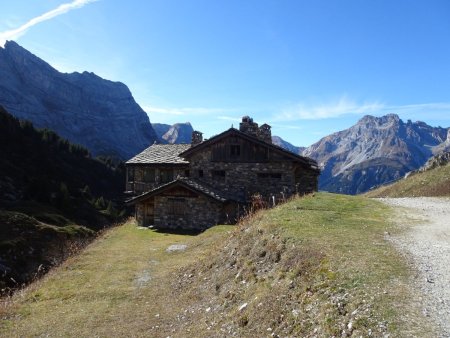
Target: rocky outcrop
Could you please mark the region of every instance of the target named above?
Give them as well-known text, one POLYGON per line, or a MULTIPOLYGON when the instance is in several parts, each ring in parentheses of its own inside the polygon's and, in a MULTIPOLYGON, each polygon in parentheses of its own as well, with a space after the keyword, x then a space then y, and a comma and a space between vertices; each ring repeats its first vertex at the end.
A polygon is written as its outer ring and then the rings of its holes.
POLYGON ((445 153, 450 152, 450 129, 449 127, 446 140, 437 146, 436 146, 432 148, 433 154, 437 155, 445 153))
POLYGON ((296 154, 301 154, 303 150, 307 149, 304 147, 297 147, 278 136, 272 136, 272 143, 285 149, 296 154))
POLYGON ((127 86, 122 83, 105 80, 93 73, 61 73, 42 60, 14 42, 8 41, 4 48, 0 48, 0 103, 11 113, 21 119, 30 120, 37 128, 47 128, 55 131, 60 135, 72 142, 85 146, 95 155, 110 155, 123 159, 128 159, 154 142, 157 138, 147 115, 135 101, 127 86))
POLYGON ((159 142, 163 143, 167 143, 162 139, 162 137, 171 127, 172 126, 168 124, 156 123, 152 123, 152 127, 154 130, 158 138, 159 142))
POLYGON ((319 189, 335 192, 354 194, 364 192, 375 186, 401 178, 408 172, 420 168, 447 139, 448 128, 432 127, 423 122, 403 122, 396 114, 390 114, 382 117, 365 116, 355 125, 350 128, 325 137, 303 151, 302 155, 310 157, 318 161, 322 171, 319 183, 319 189))
POLYGON ((422 172, 429 170, 439 167, 447 165, 450 163, 450 152, 446 152, 438 154, 432 157, 417 171, 422 172))
POLYGON ((191 140, 193 129, 192 125, 188 122, 184 123, 178 123, 173 125, 154 123, 152 125, 158 137, 162 143, 177 144, 187 144, 191 143, 191 140))

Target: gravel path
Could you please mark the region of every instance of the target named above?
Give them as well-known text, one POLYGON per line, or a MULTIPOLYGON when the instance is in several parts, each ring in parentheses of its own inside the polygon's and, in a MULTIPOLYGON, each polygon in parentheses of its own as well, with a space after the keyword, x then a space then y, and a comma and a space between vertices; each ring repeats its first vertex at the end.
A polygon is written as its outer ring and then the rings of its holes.
POLYGON ((410 256, 417 267, 418 274, 414 281, 414 287, 418 288, 423 295, 423 312, 434 320, 440 328, 441 337, 450 338, 450 198, 430 198, 420 197, 418 198, 385 198, 379 199, 392 206, 398 207, 398 220, 401 225, 407 226, 407 230, 397 236, 392 236, 393 241, 398 248, 410 256))

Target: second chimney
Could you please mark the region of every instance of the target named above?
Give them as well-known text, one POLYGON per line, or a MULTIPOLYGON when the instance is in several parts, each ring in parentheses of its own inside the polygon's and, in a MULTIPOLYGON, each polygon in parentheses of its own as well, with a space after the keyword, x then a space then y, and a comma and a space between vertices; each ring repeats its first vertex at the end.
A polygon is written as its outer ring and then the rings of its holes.
POLYGON ((203 134, 201 132, 197 131, 193 131, 192 134, 191 142, 192 146, 194 146, 203 142, 203 134))

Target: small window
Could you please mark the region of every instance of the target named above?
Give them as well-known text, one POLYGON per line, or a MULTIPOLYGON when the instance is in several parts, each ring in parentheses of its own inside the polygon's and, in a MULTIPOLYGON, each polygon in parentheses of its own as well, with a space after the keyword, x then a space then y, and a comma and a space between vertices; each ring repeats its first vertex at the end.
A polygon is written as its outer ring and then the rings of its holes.
POLYGON ((185 177, 190 177, 190 171, 189 170, 185 170, 184 173, 185 177))
POLYGON ((212 177, 215 179, 221 180, 225 179, 226 173, 224 170, 214 170, 210 173, 212 173, 212 177))
POLYGON ((230 148, 230 157, 233 158, 239 158, 241 152, 240 145, 231 145, 230 148))
POLYGON ((144 182, 149 183, 155 182, 155 170, 150 168, 145 168, 143 178, 144 182))
POLYGON ((203 177, 204 175, 204 173, 202 169, 199 169, 198 172, 198 177, 203 177))
POLYGON ((167 183, 173 181, 173 170, 161 170, 160 173, 160 182, 163 183, 167 183))
POLYGON ((168 198, 168 211, 170 215, 175 215, 179 216, 184 215, 187 213, 187 208, 186 199, 182 198, 168 198))
POLYGON ((258 147, 256 151, 256 159, 260 161, 267 161, 269 158, 269 152, 267 147, 258 147))
POLYGON ((134 168, 127 168, 127 176, 128 182, 134 182, 134 168))

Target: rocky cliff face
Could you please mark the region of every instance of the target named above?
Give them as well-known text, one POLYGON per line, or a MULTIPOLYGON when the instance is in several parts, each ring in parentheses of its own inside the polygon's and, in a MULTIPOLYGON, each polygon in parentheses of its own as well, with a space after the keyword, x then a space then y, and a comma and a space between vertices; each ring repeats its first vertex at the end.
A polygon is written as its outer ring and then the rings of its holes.
POLYGON ((72 142, 85 146, 95 155, 111 155, 126 160, 138 153, 154 142, 157 138, 147 115, 134 100, 130 91, 123 83, 109 81, 101 78, 93 73, 61 73, 42 60, 12 41, 6 43, 5 47, 0 49, 0 102, 7 110, 18 118, 30 120, 37 128, 47 128, 55 131, 72 142))
POLYGON ((436 152, 440 151, 447 139, 448 128, 432 127, 423 122, 404 122, 396 115, 390 114, 382 117, 365 116, 355 125, 350 128, 325 137, 302 152, 303 155, 311 157, 317 160, 322 170, 319 186, 320 189, 335 192, 354 194, 364 192, 375 186, 403 177, 408 172, 420 167, 436 152))
POLYGON ((178 144, 183 144, 183 143, 187 144, 191 143, 191 140, 193 129, 192 125, 188 122, 184 123, 178 123, 173 125, 154 123, 152 125, 158 137, 163 143, 178 144))

